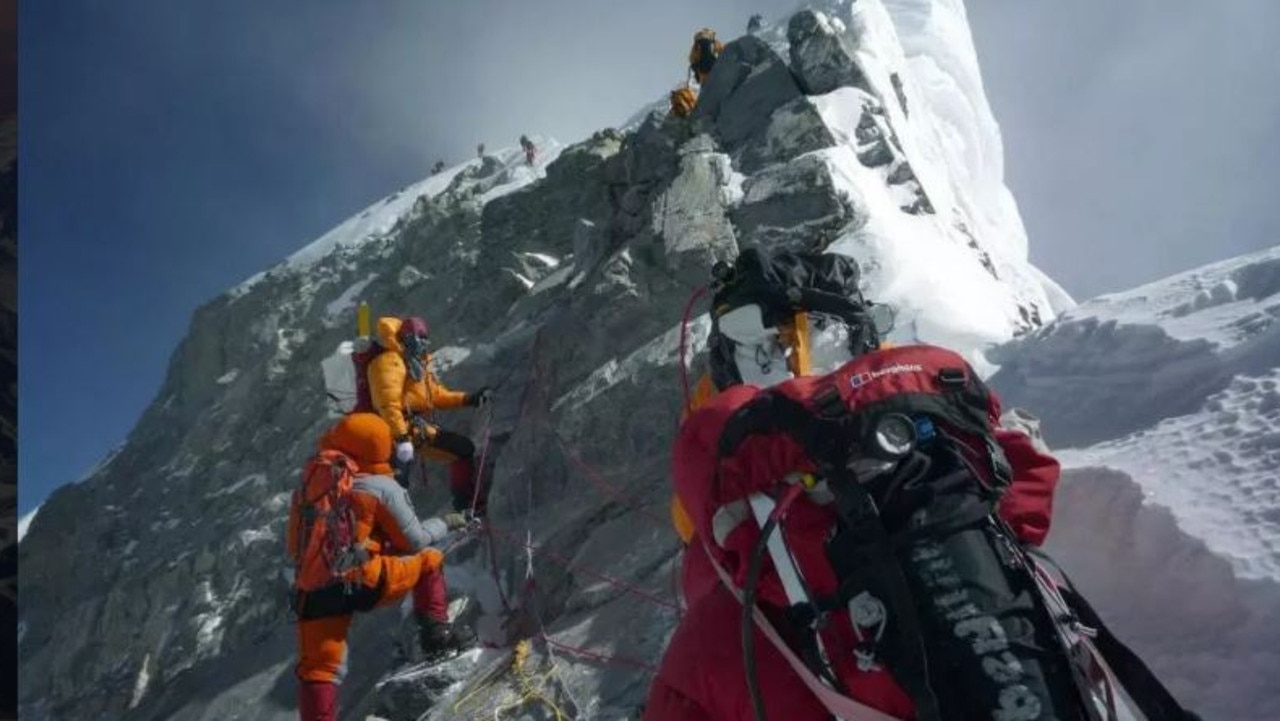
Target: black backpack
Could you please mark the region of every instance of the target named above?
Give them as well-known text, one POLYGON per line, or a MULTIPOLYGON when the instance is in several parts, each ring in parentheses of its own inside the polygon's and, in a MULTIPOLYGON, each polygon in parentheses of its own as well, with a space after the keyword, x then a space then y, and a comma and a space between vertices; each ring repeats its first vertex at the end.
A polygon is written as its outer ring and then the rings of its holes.
POLYGON ((695 40, 695 45, 698 49, 698 62, 692 66, 694 70, 701 73, 709 73, 714 66, 717 59, 714 38, 708 37, 700 37, 695 40))
MULTIPOLYGON (((933 346, 913 345, 862 356, 830 374, 796 378, 761 392, 727 419, 719 440, 717 467, 743 468, 777 455, 770 445, 800 446, 816 471, 812 484, 822 483, 837 520, 825 540, 825 558, 839 585, 835 593, 796 603, 783 611, 791 640, 814 675, 834 680, 816 636, 831 614, 847 611, 860 641, 854 652, 860 666, 884 666, 914 701, 919 721, 1023 720, 1028 721, 1115 721, 1120 689, 1134 704, 1128 708, 1145 721, 1195 721, 1136 656, 1111 635, 1093 610, 1043 554, 1025 549, 996 510, 1013 480, 1013 470, 993 432, 990 418, 996 406, 990 391, 959 355, 933 346)), ((743 643, 747 669, 755 665, 751 610, 770 536, 787 515, 781 505, 762 526, 743 584, 743 643)), ((756 677, 746 679, 760 718, 763 708, 756 677)), ((736 479, 715 479, 735 493, 747 493, 736 479)), ((790 492, 774 489, 775 498, 790 492)))

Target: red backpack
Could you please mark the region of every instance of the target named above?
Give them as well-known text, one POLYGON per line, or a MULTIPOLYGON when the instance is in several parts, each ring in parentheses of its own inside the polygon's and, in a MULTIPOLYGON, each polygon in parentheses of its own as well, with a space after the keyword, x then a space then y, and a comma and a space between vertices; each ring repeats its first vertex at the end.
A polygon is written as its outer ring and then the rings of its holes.
POLYGON ((303 470, 301 484, 293 493, 290 511, 288 534, 288 552, 295 565, 294 587, 299 591, 310 592, 338 584, 349 584, 358 581, 362 565, 369 559, 369 552, 355 537, 356 527, 354 510, 351 504, 351 494, 357 467, 354 461, 339 451, 324 450, 308 461, 303 470))
POLYGON ((355 342, 351 356, 355 368, 356 380, 356 403, 351 413, 376 413, 373 405, 368 377, 368 368, 371 362, 385 350, 381 345, 371 338, 360 338, 355 342))
MULTIPOLYGON (((815 679, 839 675, 823 645, 837 627, 847 627, 852 653, 835 660, 863 671, 884 668, 911 698, 918 719, 940 721, 977 718, 1111 720, 1119 687, 1149 719, 1192 719, 1135 657, 1109 635, 1081 599, 1065 600, 1071 589, 1055 587, 996 510, 1013 481, 1013 470, 994 434, 999 403, 960 355, 940 348, 918 345, 864 354, 828 375, 793 378, 761 392, 731 413, 720 434, 711 501, 720 507, 741 499, 779 498, 750 544, 750 556, 741 590, 744 655, 753 667, 752 614, 764 561, 770 556, 774 568, 795 567, 801 579, 806 568, 830 579, 823 591, 800 580, 785 612, 806 672, 815 679), (808 488, 819 490, 833 523, 817 547, 810 543, 771 551, 768 537, 776 532, 787 543, 786 508, 808 488), (787 488, 789 477, 808 481, 787 488), (1096 648, 1088 637, 1102 633, 1096 648)), ((747 681, 756 708, 762 708, 757 680, 749 673, 747 681)))

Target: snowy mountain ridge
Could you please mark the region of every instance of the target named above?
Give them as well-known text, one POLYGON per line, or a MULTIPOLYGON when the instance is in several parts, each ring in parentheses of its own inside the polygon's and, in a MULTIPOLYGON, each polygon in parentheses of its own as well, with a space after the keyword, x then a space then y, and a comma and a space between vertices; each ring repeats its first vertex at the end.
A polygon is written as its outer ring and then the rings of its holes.
POLYGON ((1090 315, 1102 322, 1156 325, 1170 337, 1183 342, 1208 341, 1221 351, 1255 340, 1259 334, 1274 333, 1276 320, 1280 313, 1280 249, 1272 248, 1181 273, 1123 292, 1104 295, 1092 300, 1082 308, 1065 313, 1064 321, 1090 315))
MULTIPOLYGON (((377 313, 424 313, 430 320, 447 385, 464 389, 493 386, 496 400, 486 412, 456 411, 441 422, 481 441, 495 481, 491 508, 496 566, 472 543, 449 557, 449 584, 477 599, 465 611, 492 643, 510 643, 493 622, 504 613, 494 579, 514 592, 532 572, 538 632, 583 656, 536 643, 530 661, 547 670, 546 688, 575 718, 633 718, 676 617, 669 591, 679 546, 665 519, 669 499, 668 454, 680 405, 677 372, 680 316, 692 291, 707 282, 711 265, 747 247, 824 249, 853 254, 864 268, 868 295, 899 307, 895 340, 948 344, 1020 388, 1038 389, 1032 369, 1052 369, 1041 350, 1061 355, 1075 325, 1044 325, 1073 301, 1027 261, 1025 232, 1002 176, 999 132, 983 94, 962 4, 958 0, 831 0, 727 45, 689 120, 650 113, 623 131, 606 130, 561 149, 548 142, 534 169, 511 150, 463 164, 372 205, 286 260, 205 305, 175 353, 162 389, 118 454, 85 481, 56 492, 36 516, 23 543, 23 718, 100 718, 115 721, 284 721, 295 717, 292 670, 295 647, 279 544, 297 469, 329 422, 318 364, 350 333, 352 305, 367 299, 377 313)), ((490 715, 514 701, 505 650, 476 651, 437 668, 415 664, 411 628, 391 609, 361 620, 352 632, 351 673, 343 687, 344 717, 429 720, 459 714, 490 715)), ((1060 537, 1071 537, 1071 508, 1084 513, 1124 483, 1078 495, 1069 482, 1060 537)), ((435 469, 413 499, 423 516, 443 507, 442 473, 435 469)), ((1051 441, 1074 409, 1048 392, 1042 396, 1051 441)), ((704 363, 705 314, 691 324, 694 372, 704 363)))
MULTIPOLYGON (((1151 502, 1171 508, 1180 525, 1229 560, 1242 577, 1280 579, 1280 368, 1280 246, 1192 270, 1127 291, 1101 296, 1063 314, 1057 323, 1003 350, 1006 373, 995 381, 1011 385, 1010 398, 1061 410, 1064 404, 1044 398, 1045 393, 1075 396, 1078 404, 1067 417, 1099 416, 1128 400, 1145 411, 1125 425, 1123 435, 1084 447, 1096 434, 1073 435, 1071 423, 1057 424, 1064 443, 1082 447, 1063 453, 1063 461, 1072 466, 1107 466, 1139 478, 1151 502), (1068 343, 1076 348, 1072 359, 1053 358, 1053 353, 1068 343), (1074 385, 1099 385, 1093 394, 1074 385)), ((1045 421, 1053 433, 1053 414, 1045 421)))
POLYGON ((1108 619, 1145 658, 1178 695, 1209 719, 1280 718, 1280 696, 1270 670, 1280 667, 1280 246, 1094 299, 1064 313, 1057 321, 990 354, 1002 368, 991 381, 1007 402, 1035 409, 1066 470, 1058 494, 1049 546, 1108 619))
POLYGON ((503 148, 491 154, 447 168, 439 173, 412 184, 369 206, 289 256, 276 267, 253 275, 227 292, 233 298, 241 297, 271 272, 302 272, 322 259, 344 248, 357 248, 365 243, 386 238, 423 203, 477 176, 487 178, 480 199, 482 203, 509 194, 545 176, 544 168, 558 157, 564 145, 555 140, 535 136, 531 139, 541 149, 534 164, 526 165, 523 150, 516 147, 503 148), (502 168, 495 178, 495 168, 502 168))

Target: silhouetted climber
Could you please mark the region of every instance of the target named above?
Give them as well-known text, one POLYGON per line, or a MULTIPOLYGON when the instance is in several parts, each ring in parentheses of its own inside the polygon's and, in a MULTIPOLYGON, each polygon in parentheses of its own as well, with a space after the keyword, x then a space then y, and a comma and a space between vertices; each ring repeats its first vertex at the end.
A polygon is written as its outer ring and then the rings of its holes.
POLYGON ((485 154, 485 144, 482 142, 477 144, 477 153, 479 158, 483 158, 485 154))
POLYGON ((535 145, 526 135, 522 135, 520 139, 520 144, 525 153, 526 164, 532 166, 535 161, 537 149, 535 145))
POLYGON ((723 44, 716 40, 715 32, 708 28, 703 28, 695 34, 689 57, 690 70, 700 85, 704 83, 711 71, 719 55, 723 50, 723 44))
POLYGON ((434 175, 438 174, 444 170, 445 164, 443 160, 437 160, 435 164, 433 165, 431 170, 431 174, 434 175))

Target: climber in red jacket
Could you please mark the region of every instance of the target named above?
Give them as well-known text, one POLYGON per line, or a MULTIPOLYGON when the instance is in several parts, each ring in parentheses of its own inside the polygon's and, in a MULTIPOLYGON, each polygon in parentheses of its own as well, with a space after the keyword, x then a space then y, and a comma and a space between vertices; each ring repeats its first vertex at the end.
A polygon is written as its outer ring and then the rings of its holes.
POLYGON ((1148 718, 1191 719, 1134 655, 1118 643, 1065 579, 1050 578, 1052 565, 1033 551, 1048 533, 1060 464, 1039 443, 1019 430, 1001 427, 1000 402, 961 356, 927 344, 889 348, 858 289, 858 269, 852 259, 828 254, 746 252, 729 268, 718 268, 712 303, 711 373, 680 429, 672 454, 673 520, 686 547, 682 582, 688 607, 669 644, 643 713, 646 721, 823 721, 835 717, 851 721, 1093 718, 1083 708, 1116 703, 1113 691, 1121 687, 1148 718), (1085 626, 1099 632, 1094 645, 1085 626))
MULTIPOLYGON (((761 440, 751 467, 719 460, 718 451, 723 428, 734 415, 763 391, 757 387, 742 385, 725 389, 683 424, 673 453, 672 470, 677 492, 688 508, 704 545, 686 554, 686 596, 693 602, 674 634, 649 695, 645 716, 648 721, 754 721, 739 631, 741 604, 716 574, 706 556, 713 558, 740 584, 744 580, 749 552, 759 532, 747 514, 739 513, 740 491, 804 468, 803 453, 791 443, 779 440, 770 448, 761 440)), ((993 398, 991 426, 1012 470, 1012 481, 998 511, 1024 543, 1040 544, 1049 531, 1053 490, 1059 475, 1059 463, 1036 449, 1027 435, 997 428, 998 406, 993 398)), ((757 681, 770 719, 827 720, 832 714, 804 684, 784 657, 756 630, 757 681)), ((851 650, 837 666, 845 686, 856 700, 898 719, 915 719, 912 701, 886 670, 860 671, 851 650)), ((807 551, 811 562, 822 560, 822 542, 834 521, 829 510, 803 499, 793 507, 789 529, 798 529, 787 540, 794 552, 807 551)), ((782 615, 789 602, 782 592, 776 570, 767 570, 760 580, 759 606, 787 632, 782 615)), ((850 638, 832 633, 831 648, 849 644, 850 638)), ((917 352, 910 347, 884 353, 917 352)))
MULTIPOLYGON (((939 348, 915 347, 887 349, 864 310, 871 305, 860 296, 856 263, 846 257, 824 254, 783 254, 770 257, 753 251, 744 253, 731 268, 720 268, 713 304, 712 371, 700 384, 672 453, 672 473, 676 489, 671 512, 686 548, 682 583, 689 610, 671 640, 644 712, 647 721, 754 721, 746 660, 739 641, 741 612, 740 593, 759 528, 751 518, 746 489, 776 490, 779 480, 802 471, 813 471, 812 461, 795 443, 774 435, 744 443, 744 453, 721 457, 726 426, 764 392, 762 388, 821 377, 823 359, 832 364, 853 358, 876 367, 878 357, 908 356, 910 367, 936 356, 963 366, 964 361, 939 348), (717 566, 732 577, 733 591, 719 578, 717 566), (836 337, 839 352, 818 347, 836 337), (777 285, 781 282, 795 283, 803 293, 777 285)), ((1060 471, 1056 461, 1036 450, 1027 435, 998 428, 1000 406, 992 393, 984 418, 1009 463, 1012 479, 999 512, 1024 543, 1042 543, 1050 524, 1053 486, 1060 471)), ((769 717, 803 721, 832 716, 780 654, 756 629, 754 678, 769 717)), ((867 671, 855 664, 849 629, 830 629, 822 636, 841 682, 855 700, 899 718, 915 718, 911 698, 882 667, 867 671)), ((830 508, 803 496, 788 513, 786 544, 810 572, 810 583, 838 583, 824 563, 823 543, 836 521, 830 508)), ((759 584, 759 606, 788 636, 784 609, 791 604, 773 563, 767 563, 759 584)))

